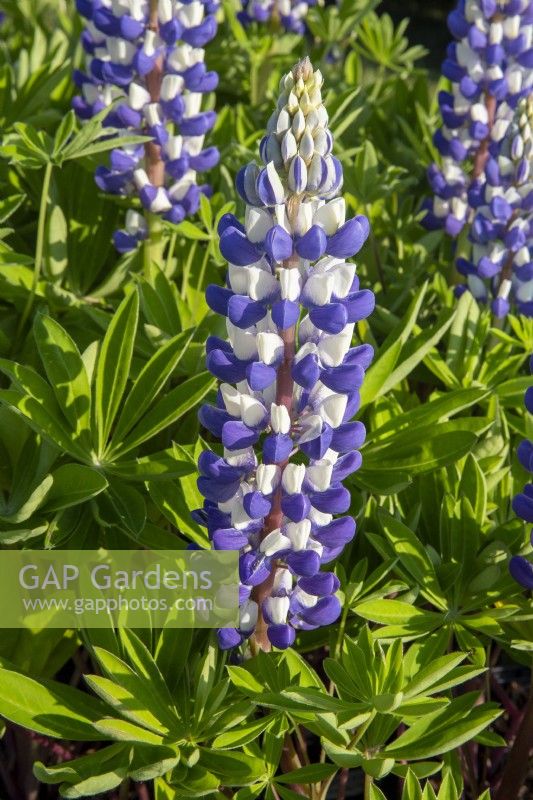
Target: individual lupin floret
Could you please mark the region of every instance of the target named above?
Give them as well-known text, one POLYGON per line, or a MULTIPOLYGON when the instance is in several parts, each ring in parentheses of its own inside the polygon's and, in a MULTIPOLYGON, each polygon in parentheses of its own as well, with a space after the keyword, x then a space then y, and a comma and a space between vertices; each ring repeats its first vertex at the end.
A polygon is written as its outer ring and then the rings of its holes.
MULTIPOLYGON (((457 294, 467 288, 481 303, 492 297, 492 310, 496 317, 505 317, 511 308, 511 303, 518 312, 528 316, 533 316, 533 95, 519 102, 512 121, 498 127, 502 139, 491 144, 485 171, 487 181, 479 193, 476 211, 469 234, 471 245, 470 257, 458 259, 457 268, 466 278, 466 285, 458 287, 457 294)), ((503 119, 507 115, 504 108, 503 119)))
MULTIPOLYGON (((513 556, 510 560, 509 568, 514 579, 527 589, 533 590, 533 562, 522 556, 513 556)), ((528 523, 533 525, 533 483, 529 482, 525 487, 523 491, 513 498, 513 509, 516 515, 520 517, 528 523)), ((529 473, 533 473, 533 442, 525 440, 520 443, 517 452, 520 463, 529 473)), ((525 404, 527 412, 533 415, 533 384, 526 391, 525 404)), ((533 355, 530 360, 530 371, 533 375, 533 355)), ((531 544, 533 547, 533 529, 531 535, 531 544)))
POLYGON ((332 623, 340 612, 337 577, 320 567, 333 561, 355 534, 355 520, 347 514, 351 496, 341 482, 360 466, 365 430, 362 423, 351 421, 359 406, 359 389, 374 352, 368 344, 351 347, 355 324, 372 313, 374 294, 359 288, 355 265, 347 260, 361 248, 370 229, 364 216, 346 221, 345 201, 337 196, 342 184, 342 167, 331 153, 333 144, 321 95, 322 77, 306 58, 281 81, 279 101, 259 150, 265 166, 247 165, 238 176, 237 185, 246 203, 245 225, 229 214, 220 221, 220 249, 229 263, 227 285, 207 287, 207 300, 212 310, 226 317, 228 340, 212 337, 207 340, 207 368, 221 381, 215 406, 204 405, 199 414, 202 425, 223 442, 223 457, 207 451, 200 456, 198 488, 206 500, 203 509, 195 513, 196 520, 207 527, 214 549, 240 550, 241 626, 219 631, 221 647, 237 646, 253 633, 260 646, 289 647, 297 632, 332 623))
MULTIPOLYGON (((217 74, 206 70, 204 47, 216 34, 217 0, 77 0, 78 11, 88 20, 82 39, 87 59, 87 73, 75 72, 75 80, 82 93, 72 102, 80 119, 88 119, 107 108, 106 125, 133 133, 152 136, 152 141, 144 145, 120 148, 110 151, 110 167, 99 167, 95 176, 97 184, 102 191, 125 196, 138 195, 146 211, 160 215, 167 221, 178 223, 199 208, 200 193, 209 193, 209 186, 199 184, 198 174, 216 166, 219 156, 216 147, 204 147, 205 134, 213 127, 216 117, 214 111, 202 111, 202 95, 215 89, 218 82, 217 74)), ((123 253, 134 248, 147 233, 133 216, 114 237, 117 248, 123 253)))
POLYGON ((485 171, 490 150, 495 157, 494 144, 501 140, 501 129, 512 117, 514 109, 521 99, 528 96, 533 85, 533 7, 530 0, 461 0, 448 19, 449 28, 457 41, 450 44, 442 69, 443 74, 451 83, 450 90, 438 93, 443 125, 435 134, 434 141, 442 157, 441 165, 433 164, 428 171, 428 177, 435 196, 425 204, 426 212, 424 223, 428 228, 444 228, 450 236, 456 237, 466 225, 471 223, 486 181, 485 171))
POLYGON ((309 8, 317 5, 317 0, 242 0, 242 10, 239 15, 239 19, 245 24, 253 22, 266 23, 277 20, 288 32, 299 34, 305 33, 306 29, 305 21, 309 8))

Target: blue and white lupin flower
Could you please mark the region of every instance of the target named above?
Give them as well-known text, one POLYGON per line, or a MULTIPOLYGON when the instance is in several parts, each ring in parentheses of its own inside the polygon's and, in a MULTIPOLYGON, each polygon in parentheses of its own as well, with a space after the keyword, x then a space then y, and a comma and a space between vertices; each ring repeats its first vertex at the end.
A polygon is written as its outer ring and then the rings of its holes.
POLYGON ((264 23, 271 21, 277 21, 289 32, 299 34, 305 33, 306 29, 305 19, 309 8, 316 5, 319 0, 242 0, 243 9, 238 18, 246 25, 254 21, 264 23))
POLYGON ((503 119, 497 118, 494 131, 498 130, 501 138, 490 150, 485 170, 486 182, 479 192, 478 203, 468 237, 472 245, 470 257, 457 259, 457 268, 466 278, 466 284, 458 289, 457 294, 467 288, 482 303, 492 296, 492 311, 498 318, 505 317, 511 308, 511 300, 518 313, 533 317, 533 96, 520 101, 511 122, 506 119, 506 109, 503 119))
MULTIPOLYGON (((202 111, 202 95, 215 89, 218 82, 217 74, 206 70, 204 46, 216 35, 216 0, 77 0, 77 9, 88 21, 81 40, 87 57, 87 73, 75 72, 75 80, 82 93, 74 99, 73 105, 80 119, 88 119, 115 103, 106 118, 106 125, 153 137, 149 144, 112 150, 109 167, 99 167, 95 180, 102 191, 122 195, 138 195, 144 209, 176 224, 198 209, 200 194, 209 192, 209 186, 198 184, 198 174, 216 165, 220 155, 215 147, 204 147, 205 134, 213 127, 216 117, 214 111, 202 111)), ((122 253, 132 249, 148 234, 142 216, 134 213, 128 215, 125 229, 115 233, 115 244, 122 253)))
POLYGON ((207 342, 207 367, 221 381, 216 406, 205 405, 200 412, 201 423, 215 436, 222 439, 224 455, 204 451, 200 459, 198 487, 206 502, 195 518, 207 527, 214 549, 240 550, 241 627, 218 632, 222 648, 237 646, 252 634, 258 623, 272 645, 282 648, 292 645, 297 630, 307 630, 331 623, 340 615, 336 575, 319 569, 334 559, 355 534, 355 519, 344 515, 350 507, 350 494, 341 482, 361 465, 359 449, 366 435, 363 424, 351 421, 359 406, 359 389, 374 353, 367 343, 351 347, 355 323, 367 317, 375 307, 372 291, 360 290, 355 265, 347 260, 360 250, 369 232, 368 221, 360 215, 346 222, 346 202, 338 196, 342 183, 342 168, 332 153, 333 142, 321 93, 323 78, 307 58, 282 79, 278 105, 271 117, 260 150, 264 165, 249 164, 239 174, 236 185, 246 204, 245 225, 229 214, 220 221, 220 248, 229 263, 226 287, 208 286, 207 299, 212 310, 226 317, 228 341, 212 336, 207 342))
MULTIPOLYGON (((533 85, 533 3, 529 0, 460 0, 457 8, 448 18, 449 28, 457 41, 450 44, 442 72, 451 82, 450 91, 440 91, 439 102, 443 123, 433 139, 442 157, 442 165, 433 164, 428 171, 428 177, 435 196, 425 204, 426 213, 424 224, 431 229, 444 228, 450 236, 456 237, 466 225, 471 225, 479 207, 491 200, 491 188, 487 188, 487 167, 497 159, 504 134, 520 101, 531 93, 533 85)), ((496 311, 502 311, 505 302, 497 304, 496 311)))
MULTIPOLYGON (((510 571, 515 580, 528 589, 533 590, 533 562, 522 556, 512 556, 509 566, 510 571)), ((523 491, 513 498, 513 509, 515 513, 529 524, 533 524, 533 483, 529 482, 525 487, 523 491)), ((525 440, 519 445, 517 453, 520 463, 529 473, 533 475, 533 441, 525 440)), ((528 412, 533 415, 533 384, 526 390, 525 405, 528 412)), ((533 375, 533 355, 530 360, 530 371, 533 375)), ((531 535, 531 543, 533 547, 533 529, 531 535)))

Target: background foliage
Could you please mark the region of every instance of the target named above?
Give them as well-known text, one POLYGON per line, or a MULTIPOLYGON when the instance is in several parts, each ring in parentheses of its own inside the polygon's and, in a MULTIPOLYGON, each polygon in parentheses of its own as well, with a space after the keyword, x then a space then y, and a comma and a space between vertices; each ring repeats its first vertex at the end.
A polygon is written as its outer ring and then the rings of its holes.
POLYGON ((352 508, 360 533, 336 565, 345 601, 343 619, 329 630, 300 635, 295 650, 228 663, 203 631, 3 631, 0 637, 0 714, 7 720, 0 746, 0 794, 4 800, 65 797, 250 798, 347 797, 456 800, 461 797, 506 800, 527 795, 527 752, 533 717, 528 689, 533 623, 531 604, 507 573, 509 555, 528 552, 526 527, 511 514, 510 499, 528 479, 515 457, 516 443, 533 432, 521 401, 529 382, 524 365, 533 349, 532 321, 512 316, 502 331, 468 295, 454 301, 451 248, 440 232, 426 233, 419 224, 426 165, 436 157, 431 138, 437 122, 435 65, 448 36, 442 19, 449 3, 407 9, 421 14, 411 30, 395 6, 378 6, 378 0, 352 0, 310 13, 308 39, 238 25, 231 0, 223 3, 225 18, 206 60, 221 76, 213 141, 221 150, 221 163, 213 172, 214 197, 203 201, 198 219, 164 229, 164 247, 158 260, 143 259, 143 252, 118 257, 110 236, 124 212, 123 201, 100 194, 91 175, 113 145, 100 119, 80 129, 69 109, 80 22, 69 3, 56 0, 4 0, 0 62, 0 120, 4 135, 0 153, 0 541, 3 548, 180 548, 207 540, 188 512, 201 504, 195 483, 195 461, 202 443, 195 410, 214 387, 203 367, 203 344, 218 324, 207 308, 203 288, 224 278, 215 226, 221 215, 239 206, 233 182, 237 169, 254 155, 281 75, 307 50, 324 71, 332 130, 345 173, 345 194, 352 212, 368 214, 373 233, 357 264, 362 283, 376 290, 378 309, 359 333, 378 350, 364 386, 362 417, 369 431, 362 468, 352 480, 352 508))

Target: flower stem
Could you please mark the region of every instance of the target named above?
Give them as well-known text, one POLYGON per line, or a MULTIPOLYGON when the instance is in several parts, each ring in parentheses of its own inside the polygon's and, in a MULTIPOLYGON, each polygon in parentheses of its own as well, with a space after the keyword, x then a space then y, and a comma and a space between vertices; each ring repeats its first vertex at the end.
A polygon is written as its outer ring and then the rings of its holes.
MULTIPOLYGON (((146 212, 149 233, 145 242, 144 253, 144 273, 147 280, 151 279, 153 273, 152 268, 155 261, 162 261, 163 240, 162 227, 159 219, 156 215, 146 212)), ((163 187, 165 178, 165 165, 161 153, 161 147, 153 140, 145 143, 144 147, 145 151, 146 171, 150 183, 156 187, 163 187)), ((160 56, 155 63, 154 67, 146 77, 146 85, 152 103, 159 102, 164 69, 163 56, 160 56)), ((157 33, 159 29, 158 6, 158 0, 150 0, 150 6, 149 29, 157 33)))
POLYGON ((50 162, 47 162, 45 170, 41 194, 39 212, 33 276, 30 293, 28 297, 19 322, 14 341, 14 351, 21 336, 32 310, 41 273, 44 253, 44 243, 46 220, 50 185, 54 165, 50 162))
POLYGON ((489 147, 491 131, 493 126, 496 110, 496 97, 487 93, 485 96, 485 104, 488 115, 488 125, 489 131, 486 137, 482 141, 474 157, 472 176, 473 180, 478 178, 483 172, 489 156, 489 147))
POLYGON ((373 780, 371 776, 370 775, 365 773, 364 790, 364 800, 370 800, 370 794, 371 788, 373 784, 373 780))
POLYGON ((163 257, 164 245, 165 245, 163 225, 158 215, 147 212, 148 235, 144 243, 143 252, 143 258, 144 274, 147 281, 151 282, 154 276, 154 267, 157 269, 164 267, 163 257))
MULTIPOLYGON (((292 376, 292 367, 295 355, 296 339, 296 325, 279 333, 284 343, 284 358, 277 372, 276 389, 276 405, 285 405, 291 417, 294 382, 292 376)), ((271 645, 267 635, 267 626, 261 611, 263 601, 269 596, 274 581, 275 565, 266 581, 253 589, 252 597, 259 607, 259 614, 256 629, 252 637, 256 646, 267 653, 271 650, 271 645)), ((260 538, 265 538, 267 534, 281 527, 283 520, 283 513, 281 507, 282 491, 281 482, 274 494, 272 508, 266 519, 260 538)), ((297 256, 283 262, 283 267, 288 268, 295 266, 298 262, 297 256)), ((287 463, 280 464, 282 474, 287 463)))

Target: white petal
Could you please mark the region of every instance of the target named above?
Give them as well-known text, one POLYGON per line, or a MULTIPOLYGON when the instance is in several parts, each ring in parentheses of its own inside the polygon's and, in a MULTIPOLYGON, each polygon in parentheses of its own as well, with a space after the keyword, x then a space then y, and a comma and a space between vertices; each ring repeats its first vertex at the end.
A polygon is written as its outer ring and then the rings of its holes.
POLYGON ((318 350, 320 359, 324 366, 338 366, 343 363, 344 358, 350 347, 353 333, 353 325, 348 325, 338 334, 329 336, 322 338, 318 344, 318 350))
POLYGON ((273 593, 277 595, 290 594, 293 584, 293 578, 289 569, 285 568, 277 568, 275 572, 272 590, 273 593))
POLYGON ((317 603, 319 599, 318 596, 309 594, 299 587, 296 587, 294 594, 294 599, 304 607, 309 609, 314 607, 317 603))
POLYGON ((221 383, 220 389, 226 409, 231 416, 238 418, 241 416, 241 395, 234 387, 226 383, 221 383))
POLYGON ((229 264, 228 267, 228 274, 230 287, 234 293, 245 295, 248 293, 248 268, 229 264))
POLYGON ((287 597, 268 597, 265 601, 265 610, 269 618, 272 620, 273 624, 285 624, 287 619, 287 615, 289 611, 290 603, 290 599, 287 597))
POLYGON ((333 294, 339 298, 345 298, 349 293, 355 277, 355 264, 347 262, 334 268, 331 272, 333 279, 333 294))
POLYGON ((173 17, 173 9, 172 0, 158 0, 158 15, 160 23, 164 24, 171 21, 173 17))
POLYGON ((182 153, 183 145, 183 137, 178 135, 174 136, 170 136, 165 146, 165 151, 168 155, 169 159, 174 160, 180 157, 182 153))
POLYGON ((341 395, 333 394, 323 400, 319 407, 318 412, 324 421, 332 427, 335 428, 339 427, 342 423, 347 404, 347 395, 341 395))
POLYGON ((333 467, 332 463, 325 459, 323 459, 307 467, 306 476, 317 491, 325 491, 330 486, 333 467))
POLYGON ((259 550, 267 556, 271 556, 283 550, 289 549, 291 546, 291 541, 287 536, 283 535, 280 529, 276 529, 268 534, 261 542, 259 550))
POLYGON ((265 495, 269 495, 273 493, 279 484, 281 476, 280 466, 267 464, 261 464, 257 467, 256 474, 256 483, 258 491, 265 495))
POLYGON ((288 464, 285 468, 282 475, 282 486, 288 494, 295 494, 300 493, 305 475, 305 465, 301 464, 288 464))
POLYGON ((291 426, 291 421, 289 413, 286 407, 282 405, 273 404, 270 409, 271 419, 271 425, 272 429, 275 433, 288 434, 291 426))
POLYGON ((264 332, 260 332, 257 336, 257 346, 260 359, 267 365, 271 365, 282 357, 284 352, 284 343, 280 336, 274 333, 264 332))
POLYGON ((305 283, 303 291, 305 299, 318 306, 323 306, 330 302, 332 294, 334 281, 332 276, 328 274, 318 274, 312 273, 305 283))
POLYGON ((247 294, 254 300, 261 301, 271 297, 277 293, 279 287, 275 276, 268 271, 257 267, 250 267, 245 268, 248 278, 248 290, 247 294))
POLYGON ((311 523, 308 518, 298 523, 291 522, 286 525, 285 528, 286 535, 288 536, 294 551, 300 551, 305 550, 310 536, 311 528, 311 523))
POLYGON ((243 422, 248 426, 252 428, 261 424, 266 416, 266 410, 262 403, 254 398, 247 395, 241 395, 240 399, 241 415, 243 422))
POLYGON ((346 216, 346 206, 344 198, 335 198, 322 206, 317 210, 314 216, 313 222, 322 226, 328 236, 336 233, 339 227, 344 224, 346 216))
POLYGON ((151 98, 149 92, 143 87, 137 83, 131 82, 129 89, 129 104, 133 110, 141 110, 148 102, 149 104, 151 98))
POLYGON ((281 289, 281 295, 282 299, 286 299, 294 302, 299 299, 302 285, 302 279, 298 269, 290 268, 280 268, 278 272, 281 289))
POLYGON ((322 430, 323 424, 322 418, 318 415, 309 415, 302 423, 302 431, 297 440, 297 444, 302 444, 313 440, 319 436, 322 430))
POLYGON ((184 80, 182 76, 172 74, 168 74, 163 77, 161 88, 161 99, 165 101, 173 100, 176 96, 182 92, 184 87, 184 80))
POLYGON ((245 226, 248 239, 254 243, 259 242, 263 242, 267 233, 273 226, 273 222, 272 217, 268 210, 264 209, 247 206, 245 217, 245 226))
POLYGON ((296 140, 292 131, 288 130, 284 136, 281 145, 281 154, 284 162, 288 161, 295 156, 298 151, 298 148, 296 140))
POLYGON ((240 607, 240 617, 239 628, 246 633, 254 629, 257 623, 258 615, 258 606, 256 602, 252 600, 248 600, 240 607))
POLYGON ((273 161, 270 161, 266 167, 267 175, 276 204, 280 204, 283 203, 285 196, 285 192, 284 188, 273 161))

